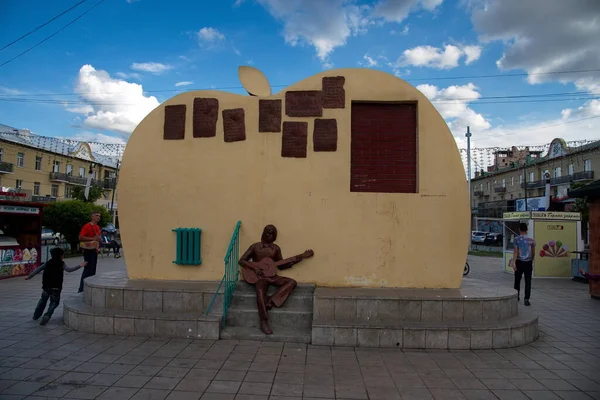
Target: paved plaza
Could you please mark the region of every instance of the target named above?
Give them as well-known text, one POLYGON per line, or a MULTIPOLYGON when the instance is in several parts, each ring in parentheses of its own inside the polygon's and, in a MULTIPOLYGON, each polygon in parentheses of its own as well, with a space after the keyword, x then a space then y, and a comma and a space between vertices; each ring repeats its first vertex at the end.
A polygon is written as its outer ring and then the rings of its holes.
MULTIPOLYGON (((514 400, 600 399, 600 301, 590 300, 586 285, 566 279, 534 279, 531 306, 540 313, 540 338, 531 345, 510 349, 478 351, 412 350, 321 347, 292 344, 227 341, 177 340, 96 335, 71 331, 62 325, 62 303, 48 326, 40 327, 31 317, 41 291, 41 275, 30 281, 19 278, 0 281, 0 400, 28 399, 35 400, 63 398, 67 399, 230 400, 368 399, 376 400, 459 399, 479 400, 490 399, 514 400)), ((501 272, 501 259, 470 257, 471 273, 467 278, 482 279, 499 286, 512 287, 512 275, 501 272)), ((80 271, 66 275, 63 300, 76 292, 80 276, 80 271)), ((99 260, 98 272, 124 269, 124 261, 106 257, 99 260)), ((66 262, 72 266, 81 260, 71 259, 66 262)))

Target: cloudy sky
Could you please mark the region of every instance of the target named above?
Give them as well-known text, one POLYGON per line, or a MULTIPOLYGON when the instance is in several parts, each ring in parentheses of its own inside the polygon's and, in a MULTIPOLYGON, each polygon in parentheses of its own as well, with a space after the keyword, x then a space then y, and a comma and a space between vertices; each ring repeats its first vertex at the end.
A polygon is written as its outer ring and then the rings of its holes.
POLYGON ((183 90, 211 88, 245 94, 237 78, 238 65, 252 65, 265 72, 275 92, 325 68, 364 67, 382 70, 408 81, 430 98, 447 121, 460 146, 464 146, 464 131, 470 125, 475 147, 545 144, 559 136, 567 140, 600 139, 600 3, 596 0, 197 0, 59 0, 55 1, 3 1, 0 5, 3 26, 0 32, 0 124, 30 129, 37 134, 103 141, 125 141, 138 122, 159 103, 183 90), (24 35, 81 1, 78 6, 19 40, 24 35), (39 45, 31 48, 83 14, 79 19, 39 45))

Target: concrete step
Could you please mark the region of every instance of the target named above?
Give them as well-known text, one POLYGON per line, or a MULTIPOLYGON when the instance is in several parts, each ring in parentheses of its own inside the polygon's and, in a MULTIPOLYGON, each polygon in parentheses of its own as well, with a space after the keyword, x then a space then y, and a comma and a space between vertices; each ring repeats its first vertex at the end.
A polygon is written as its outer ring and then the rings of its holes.
POLYGON ((223 340, 249 340, 270 342, 304 343, 309 344, 311 341, 311 329, 272 328, 274 332, 272 335, 265 335, 259 328, 253 327, 241 327, 227 326, 221 330, 220 337, 223 340))
MULTIPOLYGON (((293 292, 280 309, 312 312, 313 308, 313 295, 305 292, 293 292)), ((248 308, 257 309, 256 296, 256 292, 242 291, 236 291, 232 299, 231 307, 239 308, 248 308)))
POLYGON ((67 299, 64 303, 64 324, 68 327, 77 331, 101 334, 112 334, 125 336, 164 337, 186 338, 215 340, 219 338, 219 332, 221 319, 221 315, 211 315, 207 316, 203 313, 196 312, 192 313, 113 309, 99 308, 84 304, 82 293, 67 299))
POLYGON ((485 349, 514 347, 528 344, 536 340, 539 334, 538 325, 538 315, 532 310, 523 311, 517 316, 498 321, 474 322, 415 322, 398 320, 392 323, 388 322, 383 323, 375 321, 350 321, 330 320, 315 318, 312 327, 312 345, 323 345, 373 347, 394 347, 427 349, 431 348, 440 349, 485 349))
MULTIPOLYGON (((304 329, 302 328, 311 329, 313 317, 312 311, 299 310, 280 308, 282 309, 273 308, 269 313, 269 323, 273 329, 283 327, 304 329)), ((256 307, 233 307, 228 310, 226 321, 226 326, 239 327, 259 327, 259 316, 256 307)))
MULTIPOLYGON (((298 284, 294 290, 293 295, 297 294, 302 295, 313 295, 316 287, 314 284, 306 284, 298 284)), ((246 292, 250 293, 255 294, 255 290, 254 286, 249 284, 244 281, 241 281, 237 284, 235 293, 246 292)), ((269 294, 273 293, 278 289, 272 285, 269 289, 269 294)))

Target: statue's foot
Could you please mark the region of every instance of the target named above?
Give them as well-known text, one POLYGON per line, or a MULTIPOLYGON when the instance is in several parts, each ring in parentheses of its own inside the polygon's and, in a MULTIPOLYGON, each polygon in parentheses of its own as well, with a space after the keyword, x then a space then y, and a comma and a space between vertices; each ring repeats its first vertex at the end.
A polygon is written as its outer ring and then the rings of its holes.
POLYGON ((267 321, 261 321, 261 325, 260 327, 262 332, 268 335, 272 334, 273 332, 271 328, 269 326, 267 321))

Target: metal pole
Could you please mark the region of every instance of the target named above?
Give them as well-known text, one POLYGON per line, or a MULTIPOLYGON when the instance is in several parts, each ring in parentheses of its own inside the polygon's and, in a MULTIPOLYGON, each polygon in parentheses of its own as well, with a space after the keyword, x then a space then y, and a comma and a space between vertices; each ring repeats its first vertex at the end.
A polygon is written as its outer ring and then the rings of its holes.
POLYGON ((527 162, 528 162, 527 158, 526 158, 524 166, 524 180, 523 178, 524 183, 525 197, 524 196, 525 204, 525 211, 528 211, 528 200, 527 195, 528 197, 527 190, 527 162))
POLYGON ((468 176, 469 198, 469 204, 472 211, 472 198, 471 177, 471 162, 470 141, 471 135, 469 126, 467 126, 467 132, 465 136, 466 136, 467 140, 467 172, 468 176))
POLYGON ((117 160, 116 170, 114 182, 114 187, 112 193, 111 207, 110 211, 112 215, 112 222, 116 229, 116 211, 114 208, 114 203, 115 195, 117 187, 118 174, 119 170, 119 160, 117 160))

